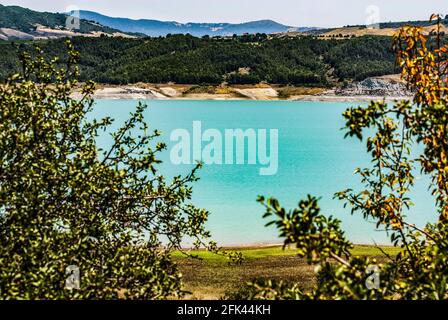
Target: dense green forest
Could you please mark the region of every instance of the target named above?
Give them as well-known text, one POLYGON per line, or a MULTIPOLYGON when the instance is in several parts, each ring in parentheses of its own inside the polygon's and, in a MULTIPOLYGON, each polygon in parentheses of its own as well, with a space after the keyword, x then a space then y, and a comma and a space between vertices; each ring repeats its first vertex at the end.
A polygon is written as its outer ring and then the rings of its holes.
MULTIPOLYGON (((192 84, 218 84, 225 82, 232 84, 255 84, 261 82, 296 85, 325 86, 338 82, 364 79, 371 76, 395 73, 394 55, 391 50, 391 37, 372 36, 344 39, 321 40, 311 36, 301 37, 269 37, 263 34, 225 38, 195 37, 188 35, 170 35, 166 37, 129 39, 104 37, 98 38, 77 37, 72 39, 74 45, 81 55, 81 80, 92 79, 98 83, 120 84, 141 82, 158 83, 170 82, 192 84)), ((18 69, 17 53, 21 51, 33 51, 32 46, 39 45, 49 57, 56 56, 63 57, 65 50, 64 39, 46 41, 13 43, 14 42, 0 42, 0 78, 4 79, 6 75, 18 69)))

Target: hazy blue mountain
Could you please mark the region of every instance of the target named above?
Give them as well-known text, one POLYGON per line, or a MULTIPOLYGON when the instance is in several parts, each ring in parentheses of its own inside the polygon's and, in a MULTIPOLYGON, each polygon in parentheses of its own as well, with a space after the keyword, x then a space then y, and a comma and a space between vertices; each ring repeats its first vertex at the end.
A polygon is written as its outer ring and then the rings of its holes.
POLYGON ((173 21, 163 21, 142 19, 136 20, 125 18, 118 18, 106 16, 92 11, 81 11, 80 15, 82 19, 94 21, 102 25, 117 29, 125 32, 142 33, 151 36, 164 36, 168 34, 190 34, 194 36, 202 36, 206 35, 215 36, 223 36, 236 34, 240 35, 246 33, 264 33, 268 34, 291 31, 307 31, 314 28, 300 28, 283 25, 271 20, 263 20, 243 23, 239 24, 223 23, 180 23, 173 21))

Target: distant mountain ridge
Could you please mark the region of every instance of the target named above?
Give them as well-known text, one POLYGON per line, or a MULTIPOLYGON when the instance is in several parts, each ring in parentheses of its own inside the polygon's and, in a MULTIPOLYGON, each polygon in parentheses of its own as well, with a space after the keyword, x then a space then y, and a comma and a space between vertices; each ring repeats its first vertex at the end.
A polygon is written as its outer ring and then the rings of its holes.
POLYGON ((312 30, 316 28, 286 26, 271 20, 262 20, 242 23, 238 24, 226 23, 181 23, 173 21, 164 21, 144 19, 135 20, 127 18, 111 17, 94 12, 81 10, 80 17, 85 20, 93 21, 102 25, 106 26, 126 32, 140 33, 155 37, 160 36, 165 36, 168 34, 190 34, 199 37, 207 35, 212 36, 230 36, 234 34, 240 35, 246 33, 252 34, 255 33, 264 33, 268 34, 289 32, 293 31, 298 32, 304 32, 312 30))
MULTIPOLYGON (((181 23, 174 21, 164 21, 145 19, 134 20, 134 19, 107 16, 96 12, 83 10, 79 11, 80 21, 80 28, 72 30, 66 27, 67 15, 74 15, 70 13, 40 12, 17 6, 5 6, 0 4, 0 40, 34 40, 81 36, 86 37, 93 37, 106 36, 132 38, 149 36, 154 37, 165 36, 169 34, 189 34, 196 37, 209 36, 226 36, 261 33, 268 34, 275 34, 281 37, 286 36, 300 36, 304 34, 316 36, 323 38, 346 37, 355 37, 369 35, 392 36, 398 28, 406 24, 415 25, 420 25, 431 31, 431 27, 435 22, 420 21, 386 22, 380 23, 379 28, 371 28, 363 25, 328 28, 306 27, 297 27, 289 26, 270 20, 263 20, 240 23, 181 23)), ((443 25, 443 31, 448 33, 448 14, 442 21, 443 25)))

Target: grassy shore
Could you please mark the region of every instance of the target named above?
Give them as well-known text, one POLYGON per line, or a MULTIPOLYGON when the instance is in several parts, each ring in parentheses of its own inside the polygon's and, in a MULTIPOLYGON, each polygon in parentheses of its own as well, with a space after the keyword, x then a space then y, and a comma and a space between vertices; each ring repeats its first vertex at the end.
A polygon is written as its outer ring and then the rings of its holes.
MULTIPOLYGON (((282 250, 279 246, 271 247, 247 248, 231 248, 242 253, 244 257, 243 262, 238 265, 229 263, 227 259, 212 253, 203 251, 195 252, 202 260, 188 258, 179 253, 174 254, 179 265, 187 291, 192 293, 185 298, 192 299, 221 299, 226 293, 238 290, 241 286, 250 281, 259 278, 265 278, 288 281, 293 281, 301 283, 304 288, 308 288, 312 286, 315 280, 315 276, 314 267, 307 264, 305 260, 296 256, 296 251, 293 249, 282 250)), ((382 258, 382 253, 377 247, 358 245, 353 250, 353 254, 359 256, 368 256, 382 258)), ((400 249, 391 247, 382 247, 388 254, 393 255, 398 253, 400 249)))

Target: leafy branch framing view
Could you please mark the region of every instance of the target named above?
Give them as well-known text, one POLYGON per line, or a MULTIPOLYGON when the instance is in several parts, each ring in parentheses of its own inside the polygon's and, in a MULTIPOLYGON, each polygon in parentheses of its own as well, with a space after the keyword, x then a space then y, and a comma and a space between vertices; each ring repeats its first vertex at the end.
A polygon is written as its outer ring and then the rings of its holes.
POLYGON ((309 263, 318 265, 318 285, 310 292, 303 291, 299 285, 290 285, 268 281, 257 281, 244 290, 244 298, 261 299, 448 299, 448 259, 448 158, 448 117, 447 98, 448 47, 443 41, 440 29, 441 16, 435 15, 430 18, 439 21, 430 37, 425 36, 421 27, 405 26, 394 36, 394 47, 397 53, 397 63, 402 70, 402 77, 416 94, 413 102, 403 101, 391 106, 383 102, 372 102, 366 107, 349 108, 344 114, 346 122, 346 137, 356 137, 362 141, 367 128, 375 133, 366 138, 366 148, 372 159, 372 168, 356 169, 366 189, 356 192, 350 189, 336 193, 335 197, 344 201, 346 205, 351 207, 352 214, 362 214, 365 219, 372 218, 389 233, 392 245, 401 247, 402 251, 394 257, 386 254, 382 263, 367 257, 353 257, 350 253, 352 245, 345 237, 338 220, 326 217, 320 213, 317 199, 311 196, 300 202, 298 208, 291 211, 283 209, 276 199, 258 199, 266 208, 265 218, 274 216, 274 220, 267 225, 274 224, 279 230, 285 246, 293 244, 297 246, 299 256, 306 257, 309 263), (406 211, 413 205, 408 195, 414 184, 414 172, 419 164, 421 171, 432 178, 431 189, 436 201, 438 222, 421 229, 406 221, 406 211), (424 149, 421 155, 414 157, 410 150, 417 144, 422 144, 424 149))

